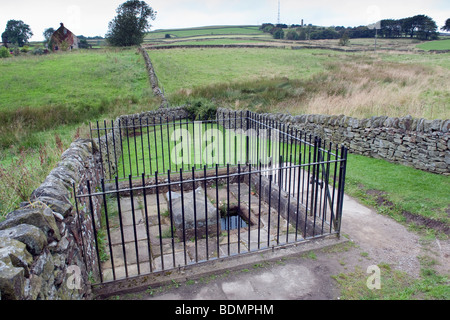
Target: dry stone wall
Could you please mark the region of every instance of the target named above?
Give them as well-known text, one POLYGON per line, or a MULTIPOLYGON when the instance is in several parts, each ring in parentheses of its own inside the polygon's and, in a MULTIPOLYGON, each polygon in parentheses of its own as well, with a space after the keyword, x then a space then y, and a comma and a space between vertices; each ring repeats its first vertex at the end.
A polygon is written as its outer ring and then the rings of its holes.
MULTIPOLYGON (((450 120, 430 120, 413 118, 410 116, 398 118, 383 116, 378 116, 366 119, 358 119, 342 115, 338 116, 318 115, 303 115, 295 116, 280 113, 278 114, 261 114, 261 116, 289 125, 336 144, 343 144, 353 153, 383 159, 391 162, 398 163, 418 169, 444 175, 450 175, 450 120)), ((242 112, 219 108, 217 114, 217 120, 227 119, 235 111, 239 116, 242 112)))
POLYGON ((162 90, 159 87, 159 82, 154 69, 153 65, 149 56, 147 52, 144 48, 140 47, 139 46, 138 50, 142 55, 144 59, 146 66, 147 71, 149 78, 150 84, 152 88, 152 90, 155 96, 161 98, 162 102, 162 106, 166 106, 167 105, 167 101, 162 90))
POLYGON ((87 205, 81 202, 78 215, 73 197, 73 186, 85 185, 86 180, 90 180, 94 188, 103 176, 100 164, 101 159, 98 144, 91 140, 77 140, 62 154, 60 163, 50 173, 42 184, 32 193, 29 203, 23 203, 19 209, 8 214, 5 220, 0 223, 0 298, 4 300, 31 300, 86 299, 90 297, 90 285, 89 278, 95 278, 99 275, 95 273, 97 261, 95 256, 92 217, 96 220, 97 227, 100 219, 100 203, 97 198, 93 200, 93 214, 87 214, 87 205), (93 268, 87 270, 86 265, 93 268))
POLYGON ((120 122, 121 127, 128 126, 136 126, 149 124, 160 123, 165 123, 174 119, 181 119, 190 118, 191 116, 184 106, 179 107, 165 108, 129 115, 124 115, 117 118, 116 123, 120 122))

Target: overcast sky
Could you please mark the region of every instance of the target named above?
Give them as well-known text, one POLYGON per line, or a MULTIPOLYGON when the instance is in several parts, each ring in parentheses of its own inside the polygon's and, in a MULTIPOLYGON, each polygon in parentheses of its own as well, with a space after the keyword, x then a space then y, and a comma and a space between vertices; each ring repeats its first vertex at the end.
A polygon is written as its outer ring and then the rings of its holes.
MULTIPOLYGON (((302 18, 308 24, 327 26, 353 26, 366 25, 382 19, 407 17, 419 14, 426 14, 435 20, 439 27, 443 26, 446 19, 450 17, 450 0, 341 0, 337 1, 325 0, 280 0, 281 6, 281 22, 287 24, 300 24, 302 18)), ((12 19, 22 20, 30 26, 34 35, 31 41, 39 41, 44 40, 42 34, 45 29, 51 27, 57 29, 62 21, 75 35, 94 36, 104 36, 108 28, 108 22, 112 20, 116 14, 115 9, 126 0, 16 0, 10 1, 0 0, 0 34, 5 29, 7 21, 12 19)), ((154 0, 146 1, 157 13, 156 20, 152 22, 152 30, 217 25, 257 25, 267 22, 276 23, 278 18, 278 0, 154 0)))

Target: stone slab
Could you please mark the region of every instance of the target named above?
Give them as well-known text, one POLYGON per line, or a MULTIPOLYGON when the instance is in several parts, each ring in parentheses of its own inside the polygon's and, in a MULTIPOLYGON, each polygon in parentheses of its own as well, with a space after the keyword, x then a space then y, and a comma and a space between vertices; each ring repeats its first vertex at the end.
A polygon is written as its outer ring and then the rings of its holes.
MULTIPOLYGON (((169 208, 171 208, 172 219, 178 235, 183 235, 183 230, 185 231, 185 235, 189 237, 197 227, 197 236, 205 235, 206 227, 210 228, 216 228, 217 221, 216 208, 206 196, 206 203, 205 200, 205 191, 200 187, 193 192, 183 192, 183 200, 181 194, 182 193, 173 192, 166 194, 166 198, 169 203, 169 208)), ((214 229, 210 230, 214 233, 214 229)))

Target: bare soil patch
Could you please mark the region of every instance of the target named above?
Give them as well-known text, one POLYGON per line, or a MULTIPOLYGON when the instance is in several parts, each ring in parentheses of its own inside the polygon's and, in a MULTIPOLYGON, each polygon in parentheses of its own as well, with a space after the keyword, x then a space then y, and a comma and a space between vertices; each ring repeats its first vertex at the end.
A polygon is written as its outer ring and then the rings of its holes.
MULTIPOLYGON (((404 210, 400 213, 406 218, 406 223, 411 223, 428 228, 433 229, 439 232, 446 234, 447 236, 450 235, 450 229, 449 225, 444 222, 422 216, 404 210)), ((375 200, 377 205, 381 207, 385 207, 389 209, 393 209, 395 205, 385 197, 387 193, 377 190, 367 190, 367 194, 373 196, 375 200)), ((446 211, 448 214, 450 211, 450 207, 446 211)))

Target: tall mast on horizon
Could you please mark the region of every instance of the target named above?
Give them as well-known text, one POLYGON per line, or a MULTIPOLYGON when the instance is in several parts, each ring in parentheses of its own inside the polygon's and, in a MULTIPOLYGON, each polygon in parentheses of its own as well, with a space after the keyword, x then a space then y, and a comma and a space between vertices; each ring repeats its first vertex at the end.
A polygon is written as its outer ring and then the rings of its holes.
POLYGON ((281 23, 280 18, 280 0, 278 2, 278 22, 276 23, 280 24, 281 23))

